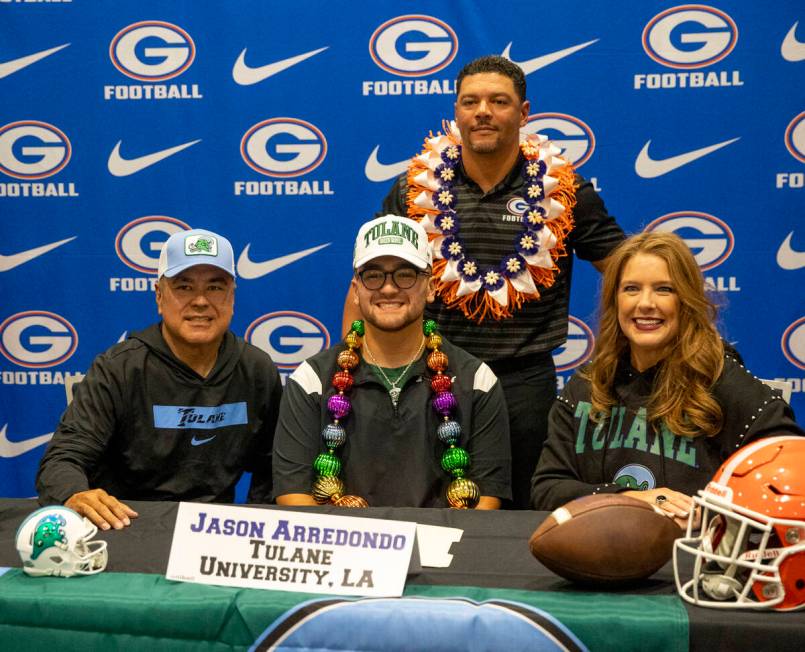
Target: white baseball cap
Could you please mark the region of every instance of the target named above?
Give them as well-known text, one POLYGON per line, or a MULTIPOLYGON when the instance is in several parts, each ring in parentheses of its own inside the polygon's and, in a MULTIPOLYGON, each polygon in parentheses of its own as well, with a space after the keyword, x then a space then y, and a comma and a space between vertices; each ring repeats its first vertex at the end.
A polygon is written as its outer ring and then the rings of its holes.
POLYGON ((432 264, 432 255, 426 232, 419 222, 413 219, 389 214, 372 220, 362 225, 357 236, 354 249, 353 267, 356 271, 373 259, 385 256, 400 257, 423 271, 432 264))
POLYGON ((224 237, 204 229, 193 229, 180 231, 170 236, 161 250, 158 267, 158 278, 165 276, 170 278, 191 267, 198 265, 211 265, 219 268, 235 278, 234 254, 230 242, 224 237))

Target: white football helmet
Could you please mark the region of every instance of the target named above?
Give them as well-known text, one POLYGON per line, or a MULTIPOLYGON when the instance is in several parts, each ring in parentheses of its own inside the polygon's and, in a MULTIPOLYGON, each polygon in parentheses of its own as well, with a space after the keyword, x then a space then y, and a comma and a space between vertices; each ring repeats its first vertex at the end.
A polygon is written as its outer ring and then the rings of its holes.
POLYGON ((105 569, 108 557, 106 541, 89 541, 97 532, 97 528, 87 519, 82 517, 73 510, 63 506, 48 506, 35 511, 24 520, 18 529, 16 537, 16 546, 22 560, 25 573, 34 576, 60 576, 87 575, 99 573, 105 569))
POLYGON ((805 437, 781 436, 761 439, 741 448, 724 463, 704 490, 700 490, 693 501, 702 511, 701 532, 693 532, 693 518, 689 519, 686 536, 675 541, 674 568, 677 590, 683 599, 699 606, 791 611, 805 608, 805 437))

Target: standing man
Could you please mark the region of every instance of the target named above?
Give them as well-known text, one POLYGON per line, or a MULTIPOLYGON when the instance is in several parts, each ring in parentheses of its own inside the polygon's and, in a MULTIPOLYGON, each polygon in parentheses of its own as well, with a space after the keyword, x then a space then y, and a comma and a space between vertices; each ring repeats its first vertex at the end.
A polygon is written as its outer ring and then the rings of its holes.
MULTIPOLYGON (((530 483, 546 434, 548 413, 556 395, 556 376, 551 352, 566 341, 573 252, 602 271, 605 258, 625 236, 590 184, 574 173, 571 165, 555 156, 561 151, 541 137, 520 135, 530 110, 523 70, 500 56, 486 56, 468 63, 458 74, 454 125, 446 126, 444 136, 427 140, 425 149, 396 182, 383 203, 381 213, 405 214, 421 221, 433 238, 435 287, 439 298, 427 311, 451 341, 487 363, 501 381, 508 406, 511 434, 513 507, 523 509, 529 508, 530 483)), ((345 321, 354 319, 355 310, 345 310, 345 321)))
POLYGON ((497 509, 510 495, 510 465, 508 423, 500 384, 488 366, 441 337, 437 323, 422 320, 426 303, 433 300, 431 252, 423 226, 407 218, 388 214, 362 225, 355 242, 351 296, 364 319, 352 324, 344 342, 307 360, 288 378, 274 441, 274 491, 279 505, 290 505, 391 506, 497 509))
POLYGON ((235 290, 234 254, 229 240, 209 231, 196 229, 173 234, 163 246, 159 260, 156 304, 163 321, 129 337, 97 357, 75 393, 40 464, 36 483, 41 504, 63 503, 103 529, 121 528, 138 515, 122 500, 173 500, 233 502, 235 486, 245 469, 253 473, 249 501, 266 502, 270 495, 271 445, 281 393, 280 376, 268 355, 230 332, 235 290))

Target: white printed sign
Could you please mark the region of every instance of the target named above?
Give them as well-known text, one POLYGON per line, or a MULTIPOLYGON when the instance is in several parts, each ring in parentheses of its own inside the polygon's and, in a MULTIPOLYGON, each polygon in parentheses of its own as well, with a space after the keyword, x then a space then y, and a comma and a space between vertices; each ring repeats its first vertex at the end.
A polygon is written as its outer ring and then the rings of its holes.
POLYGON ((381 596, 401 596, 415 539, 416 523, 407 522, 212 504, 181 503, 178 510, 166 577, 173 580, 219 585, 341 595, 381 596))
POLYGON ((448 568, 452 562, 453 556, 449 551, 453 543, 459 542, 464 534, 462 529, 428 525, 417 523, 416 534, 421 567, 448 568))

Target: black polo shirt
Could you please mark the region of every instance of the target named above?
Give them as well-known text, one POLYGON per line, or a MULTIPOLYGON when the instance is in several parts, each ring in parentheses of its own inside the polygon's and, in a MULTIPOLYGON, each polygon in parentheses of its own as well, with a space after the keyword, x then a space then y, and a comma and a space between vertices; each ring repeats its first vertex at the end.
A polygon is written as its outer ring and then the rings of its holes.
MULTIPOLYGON (((445 490, 452 479, 439 465, 445 446, 437 438, 437 428, 442 419, 431 406, 430 372, 425 365, 426 353, 409 369, 395 413, 387 390, 364 358, 353 372, 354 384, 349 393, 353 411, 341 422, 347 433, 346 443, 336 451, 344 466, 340 475, 348 493, 362 496, 372 506, 446 507, 445 490)), ((468 451, 471 461, 467 476, 478 484, 481 495, 510 499, 510 451, 508 417, 500 384, 489 367, 445 340, 441 348, 449 358, 448 374, 454 378, 452 390, 458 402, 453 418, 461 425, 462 435, 459 444, 468 451)), ((318 454, 327 451, 320 432, 332 421, 327 409, 327 399, 336 392, 331 383, 337 356, 345 347, 340 344, 308 359, 288 379, 283 396, 273 450, 274 496, 292 493, 309 493, 316 474, 311 465, 318 454)))

